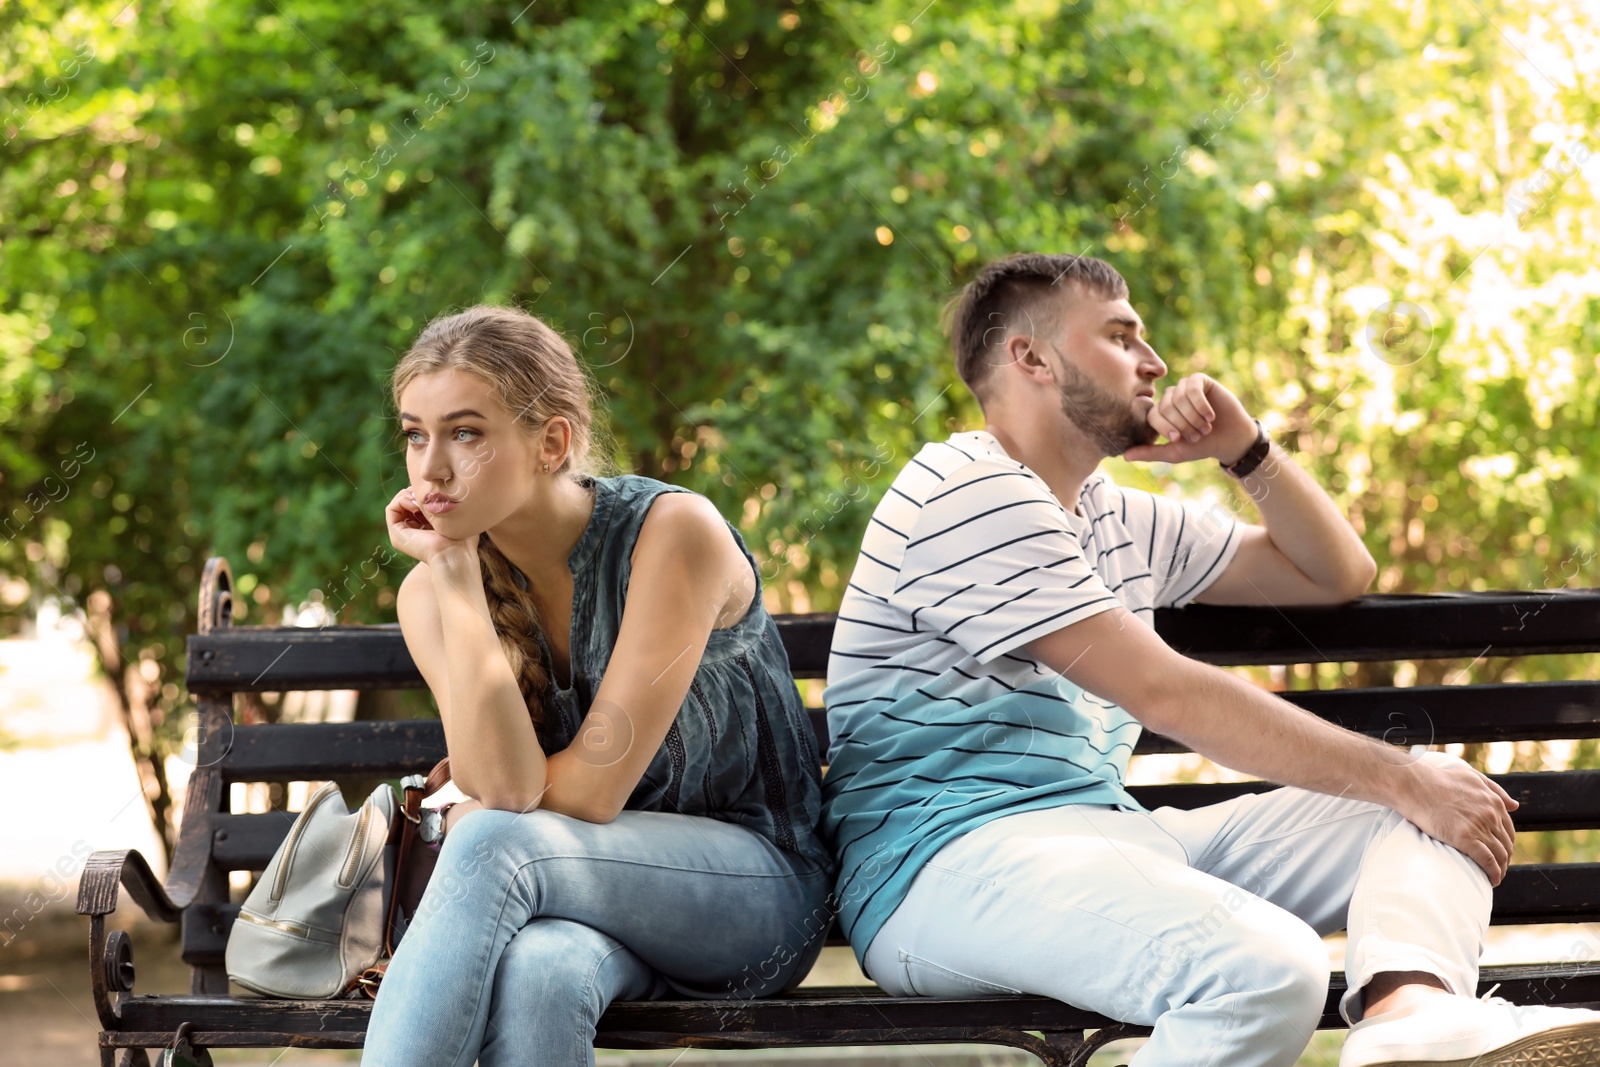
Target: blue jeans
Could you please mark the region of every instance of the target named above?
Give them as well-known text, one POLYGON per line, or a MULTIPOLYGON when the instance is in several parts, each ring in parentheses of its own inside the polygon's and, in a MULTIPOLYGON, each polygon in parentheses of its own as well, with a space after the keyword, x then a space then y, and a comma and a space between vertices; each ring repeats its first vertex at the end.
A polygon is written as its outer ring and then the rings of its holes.
POLYGON ((799 982, 817 958, 833 919, 829 906, 830 872, 743 826, 706 817, 627 810, 605 825, 543 811, 516 813, 482 808, 468 813, 448 832, 417 914, 392 959, 374 1005, 362 1060, 365 1067, 450 1067, 563 1066, 592 1062, 596 1020, 614 999, 654 999, 670 992, 709 999, 738 999, 783 992, 799 982))

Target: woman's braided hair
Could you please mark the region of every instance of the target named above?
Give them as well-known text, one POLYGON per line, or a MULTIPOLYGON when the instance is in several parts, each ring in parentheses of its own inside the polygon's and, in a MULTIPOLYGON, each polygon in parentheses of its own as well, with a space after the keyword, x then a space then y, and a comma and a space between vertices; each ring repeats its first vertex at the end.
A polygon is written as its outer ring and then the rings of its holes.
MULTIPOLYGON (((391 377, 395 407, 406 387, 417 377, 446 369, 458 369, 482 380, 507 411, 530 433, 538 433, 551 416, 566 417, 572 428, 572 448, 554 473, 586 482, 597 472, 586 465, 595 438, 605 433, 595 419, 592 387, 587 374, 562 336, 536 317, 513 307, 479 305, 432 319, 397 364, 391 377)), ((549 753, 553 746, 550 673, 540 643, 540 619, 520 573, 485 532, 478 539, 478 557, 491 619, 542 747, 549 753)))

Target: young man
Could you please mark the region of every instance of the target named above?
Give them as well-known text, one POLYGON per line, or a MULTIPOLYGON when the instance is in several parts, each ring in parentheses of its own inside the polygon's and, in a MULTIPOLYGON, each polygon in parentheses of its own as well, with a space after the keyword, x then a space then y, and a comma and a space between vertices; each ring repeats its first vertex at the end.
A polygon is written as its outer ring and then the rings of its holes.
POLYGON ((1600 1012, 1515 1006, 1474 996, 1492 892, 1512 857, 1514 800, 1463 761, 1434 752, 1420 757, 1323 722, 1227 672, 1175 654, 1152 629, 1153 609, 1190 603, 1309 605, 1350 600, 1368 588, 1376 565, 1331 499, 1268 439, 1231 391, 1201 373, 1154 394, 1165 371, 1115 269, 1095 258, 1027 253, 987 266, 960 296, 950 327, 958 372, 981 403, 987 426, 923 446, 876 508, 839 615, 825 692, 832 738, 822 827, 842 864, 837 896, 845 929, 867 974, 897 995, 1041 994, 1155 1030, 1133 1061, 1139 1067, 1265 1067, 1295 1063, 1323 1010, 1329 973, 1321 935, 1348 928, 1345 1066, 1600 1063, 1600 1012), (1289 787, 1192 811, 1143 809, 1123 788, 1125 767, 1142 725, 1178 740, 1217 762, 1289 787), (1223 509, 1117 486, 1095 469, 1106 455, 1137 460, 1220 461, 1258 504, 1265 526, 1243 524, 1223 509))

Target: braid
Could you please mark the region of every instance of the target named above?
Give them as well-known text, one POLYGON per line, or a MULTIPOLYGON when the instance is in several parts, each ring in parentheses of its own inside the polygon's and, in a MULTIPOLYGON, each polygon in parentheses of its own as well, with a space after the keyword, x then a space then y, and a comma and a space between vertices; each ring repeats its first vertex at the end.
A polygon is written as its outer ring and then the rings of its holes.
MULTIPOLYGON (((550 732, 551 722, 550 708, 551 682, 538 639, 540 626, 533 600, 516 581, 513 565, 484 532, 478 540, 478 559, 491 619, 527 710, 541 748, 548 756, 556 744, 550 732)), ((435 766, 433 775, 443 775, 441 781, 451 778, 447 756, 435 766)))
POLYGON ((541 631, 537 610, 533 600, 516 580, 514 567, 485 532, 478 540, 478 556, 490 616, 542 747, 548 753, 552 747, 549 731, 551 726, 547 705, 551 695, 551 678, 538 637, 541 631))

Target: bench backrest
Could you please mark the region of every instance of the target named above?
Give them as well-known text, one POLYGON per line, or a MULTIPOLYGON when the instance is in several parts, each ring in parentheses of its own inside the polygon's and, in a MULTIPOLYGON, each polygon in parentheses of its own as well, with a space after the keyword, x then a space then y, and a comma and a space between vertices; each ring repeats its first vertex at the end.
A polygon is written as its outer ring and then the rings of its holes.
MULTIPOLYGON (((234 692, 423 687, 397 624, 311 628, 231 626, 231 578, 225 561, 215 558, 207 563, 202 589, 201 630, 187 642, 187 685, 199 703, 202 726, 181 839, 210 835, 210 887, 185 923, 184 958, 193 965, 216 967, 235 906, 226 904, 226 871, 264 869, 293 820, 289 813, 227 814, 228 785, 235 782, 319 781, 337 777, 389 777, 426 772, 446 751, 438 719, 314 724, 237 725, 232 718, 234 692)), ((1368 596, 1338 608, 1193 607, 1157 610, 1154 627, 1174 650, 1217 665, 1295 664, 1600 652, 1600 590, 1368 596)), ((1600 681, 1290 690, 1280 696, 1326 719, 1400 745, 1600 737, 1600 681)), ((1521 866, 1496 890, 1496 922, 1585 921, 1600 918, 1600 863, 1521 866)), ((1523 803, 1515 820, 1520 831, 1600 827, 1600 770, 1508 774, 1499 780, 1523 803)), ((825 677, 833 614, 777 616, 779 629, 796 679, 825 677)), ((1140 803, 1190 808, 1268 786, 1259 782, 1134 787, 1140 803)), ((1145 732, 1135 754, 1186 751, 1168 738, 1145 732)), ((810 711, 820 753, 827 751, 827 723, 821 708, 810 711)))

